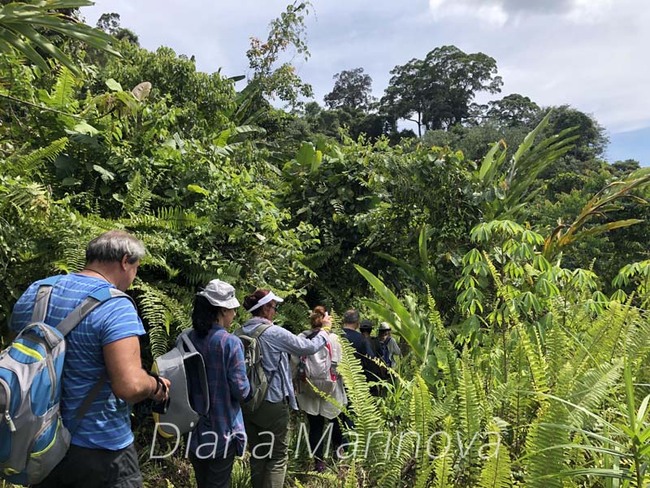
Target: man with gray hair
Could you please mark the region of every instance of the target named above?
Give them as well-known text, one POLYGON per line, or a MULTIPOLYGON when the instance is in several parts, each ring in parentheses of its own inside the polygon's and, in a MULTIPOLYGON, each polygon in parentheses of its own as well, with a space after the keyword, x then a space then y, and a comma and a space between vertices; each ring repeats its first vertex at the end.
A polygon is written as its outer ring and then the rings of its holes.
MULTIPOLYGON (((65 457, 37 488, 140 488, 143 483, 130 424, 130 405, 145 399, 161 402, 167 401, 168 379, 151 377, 141 366, 139 337, 146 333, 132 301, 125 297, 117 297, 103 303, 88 314, 66 337, 66 351, 62 380, 61 412, 64 426, 74 425, 70 447, 65 457), (78 413, 88 398, 90 403, 84 415, 79 419, 78 413)), ((90 295, 107 288, 115 288, 121 291, 128 289, 134 280, 141 260, 145 254, 143 242, 126 232, 114 229, 91 240, 87 247, 85 268, 79 272, 57 277, 54 281, 44 322, 54 327, 90 295)), ((17 333, 30 323, 41 280, 32 284, 14 306, 11 322, 11 330, 17 333)))

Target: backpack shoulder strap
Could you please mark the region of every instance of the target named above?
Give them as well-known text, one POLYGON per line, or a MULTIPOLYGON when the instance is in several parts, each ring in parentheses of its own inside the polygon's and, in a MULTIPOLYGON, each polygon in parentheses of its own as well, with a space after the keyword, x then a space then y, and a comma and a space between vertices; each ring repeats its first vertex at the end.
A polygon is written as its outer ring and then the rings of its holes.
POLYGON ((306 338, 306 339, 310 340, 317 336, 321 330, 319 329, 320 330, 313 331, 309 334, 305 336, 306 338))
POLYGON ((258 339, 264 332, 270 328, 273 324, 267 324, 269 323, 258 326, 251 336, 254 339, 258 339))
MULTIPOLYGON (((61 322, 56 328, 65 336, 72 330, 93 310, 103 303, 113 298, 127 298, 136 306, 132 298, 124 292, 111 287, 106 287, 94 292, 90 295, 66 317, 61 322)), ((69 429, 71 435, 75 433, 85 415, 100 392, 108 378, 105 371, 96 382, 84 399, 73 419, 70 424, 69 429)))
POLYGON ((247 334, 243 331, 243 327, 236 329, 233 333, 235 336, 240 337, 244 335, 248 335, 253 339, 258 339, 267 329, 271 327, 272 324, 264 324, 259 326, 258 326, 252 334, 247 334))
POLYGON ((176 343, 176 347, 182 351, 192 353, 197 352, 196 348, 190 337, 190 334, 193 329, 189 328, 181 332, 177 338, 176 343))
POLYGON ((78 306, 67 316, 63 319, 56 328, 65 336, 72 330, 91 312, 101 304, 113 298, 127 298, 135 305, 132 298, 124 292, 111 287, 106 287, 92 293, 78 306))
POLYGON ((62 275, 58 275, 56 276, 52 276, 41 281, 37 293, 31 320, 33 322, 41 322, 45 321, 49 304, 49 302, 53 286, 58 282, 62 275))

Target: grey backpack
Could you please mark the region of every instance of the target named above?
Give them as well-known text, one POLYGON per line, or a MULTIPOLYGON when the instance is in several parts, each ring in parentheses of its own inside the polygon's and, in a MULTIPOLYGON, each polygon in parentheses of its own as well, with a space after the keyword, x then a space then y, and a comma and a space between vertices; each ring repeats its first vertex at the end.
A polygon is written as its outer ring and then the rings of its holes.
POLYGON ((177 437, 191 431, 197 424, 200 418, 207 415, 210 407, 210 398, 204 359, 200 352, 196 349, 189 336, 193 330, 189 329, 184 331, 178 336, 175 347, 165 354, 160 356, 155 360, 153 368, 156 373, 170 380, 171 384, 169 392, 169 404, 165 413, 153 413, 157 426, 158 433, 165 438, 177 437))
POLYGON ((0 477, 14 484, 27 485, 40 483, 63 458, 68 450, 71 436, 105 383, 106 375, 100 377, 80 406, 71 425, 63 425, 60 415, 61 380, 66 347, 65 336, 72 330, 95 308, 110 299, 121 297, 132 298, 117 289, 106 287, 95 292, 88 297, 55 327, 46 323, 47 311, 52 288, 63 275, 48 278, 40 282, 32 315, 32 322, 23 329, 9 346, 0 353, 0 477))

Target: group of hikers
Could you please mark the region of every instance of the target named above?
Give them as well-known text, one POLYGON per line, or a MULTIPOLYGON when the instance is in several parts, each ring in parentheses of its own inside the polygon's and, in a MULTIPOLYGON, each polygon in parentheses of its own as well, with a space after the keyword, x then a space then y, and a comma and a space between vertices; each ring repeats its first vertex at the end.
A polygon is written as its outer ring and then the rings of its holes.
MULTIPOLYGON (((352 426, 352 421, 340 410, 348 403, 342 379, 336 370, 342 356, 341 339, 331 331, 332 319, 325 307, 317 305, 310 314, 310 329, 297 335, 273 323, 281 298, 269 289, 258 289, 243 300, 243 308, 250 316, 234 334, 231 328, 240 305, 233 286, 215 278, 194 296, 190 339, 204 359, 210 399, 209 414, 201 419, 189 437, 189 458, 194 470, 198 488, 229 487, 235 457, 243 455, 246 444, 249 449, 252 486, 256 488, 283 487, 288 463, 288 435, 291 410, 303 410, 308 420, 310 449, 314 456, 314 468, 320 472, 325 468, 322 438, 323 431, 331 423, 333 448, 343 445, 342 425, 352 426), (265 398, 253 412, 241 407, 254 394, 247 369, 244 344, 237 334, 253 335, 258 330, 261 360, 268 385, 265 398), (208 438, 212 442, 215 437, 222 441, 207 456, 200 450, 208 438), (268 446, 262 456, 256 447, 268 446)), ((143 483, 130 422, 130 405, 148 399, 160 404, 167 401, 171 385, 168 379, 148 373, 142 366, 139 338, 145 331, 133 302, 125 295, 105 302, 89 313, 66 336, 67 349, 62 377, 61 417, 71 434, 70 447, 64 457, 41 483, 33 485, 39 488, 122 488, 141 487, 143 483)), ((54 327, 90 295, 104 288, 129 289, 146 249, 141 241, 127 232, 115 230, 103 234, 88 243, 84 270, 57 278, 45 306, 47 324, 54 327)), ((343 338, 351 344, 369 380, 386 379, 388 367, 395 367, 400 351, 387 323, 380 323, 376 337, 370 336, 374 325, 368 320, 361 321, 357 310, 348 310, 343 316, 343 338)), ((32 321, 41 298, 42 280, 32 284, 14 306, 10 326, 13 333, 18 333, 32 321)))

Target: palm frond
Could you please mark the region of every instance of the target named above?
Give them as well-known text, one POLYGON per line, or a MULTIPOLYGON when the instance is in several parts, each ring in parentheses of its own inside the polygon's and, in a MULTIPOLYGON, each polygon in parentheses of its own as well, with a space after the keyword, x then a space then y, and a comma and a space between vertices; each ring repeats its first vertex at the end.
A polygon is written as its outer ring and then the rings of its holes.
POLYGON ((49 40, 38 32, 35 28, 43 28, 85 43, 93 47, 118 56, 120 55, 111 47, 112 37, 100 30, 88 26, 69 17, 66 17, 56 10, 67 9, 74 9, 84 6, 93 5, 89 0, 46 0, 32 4, 18 2, 6 4, 0 7, 0 50, 16 50, 34 64, 46 72, 51 67, 41 53, 45 53, 53 58, 77 75, 79 70, 74 62, 49 40))

